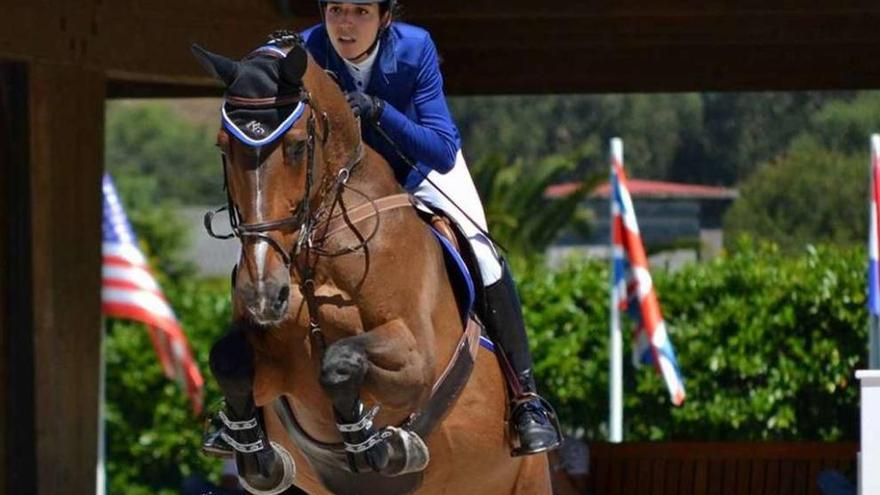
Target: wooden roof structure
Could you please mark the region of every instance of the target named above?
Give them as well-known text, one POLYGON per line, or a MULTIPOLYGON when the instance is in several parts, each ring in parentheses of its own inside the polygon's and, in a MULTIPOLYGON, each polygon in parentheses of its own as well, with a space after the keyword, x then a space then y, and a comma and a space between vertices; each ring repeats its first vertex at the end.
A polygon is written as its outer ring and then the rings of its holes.
MULTIPOLYGON (((317 21, 314 0, 213 0, 67 0, 5 3, 0 18, 0 183, 4 214, 0 222, 0 294, 0 446, 0 489, 7 493, 93 493, 95 485, 100 335, 100 179, 103 169, 103 113, 105 97, 217 95, 218 89, 201 71, 187 50, 192 41, 231 56, 241 56, 275 28, 302 28, 317 21)), ((430 28, 441 54, 449 94, 490 94, 721 90, 839 89, 880 87, 880 67, 874 57, 880 50, 880 3, 849 0, 806 2, 768 1, 560 0, 556 2, 468 0, 425 2, 405 1, 405 20, 430 28)))
MULTIPOLYGON (((435 39, 443 60, 447 91, 451 94, 580 93, 589 92, 880 88, 880 67, 872 61, 880 48, 880 3, 865 1, 751 2, 644 0, 535 2, 531 0, 509 0, 502 4, 489 0, 404 2, 404 20, 427 27, 435 39)), ((0 56, 90 68, 101 72, 108 79, 110 96, 201 94, 209 82, 188 53, 188 44, 198 42, 221 54, 242 55, 275 28, 303 28, 318 21, 314 0, 218 0, 210 2, 159 0, 82 0, 75 2, 16 2, 6 7, 0 23, 0 56)))

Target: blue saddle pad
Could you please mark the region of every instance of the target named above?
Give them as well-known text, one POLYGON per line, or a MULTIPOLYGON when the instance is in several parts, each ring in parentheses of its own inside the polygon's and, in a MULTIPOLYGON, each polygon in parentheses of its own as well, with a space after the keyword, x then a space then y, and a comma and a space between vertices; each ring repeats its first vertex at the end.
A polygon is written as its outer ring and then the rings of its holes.
MULTIPOLYGON (((460 312, 463 325, 466 325, 476 298, 475 285, 469 269, 459 253, 446 237, 442 235, 435 229, 431 227, 433 233, 442 247, 447 269, 460 312)), ((480 346, 494 352, 494 345, 491 340, 484 335, 480 335, 480 346)))
POLYGON ((447 269, 459 307, 462 323, 466 324, 473 308, 476 297, 474 282, 469 270, 461 256, 448 239, 442 235, 435 229, 431 226, 431 231, 438 240, 442 248, 447 269))

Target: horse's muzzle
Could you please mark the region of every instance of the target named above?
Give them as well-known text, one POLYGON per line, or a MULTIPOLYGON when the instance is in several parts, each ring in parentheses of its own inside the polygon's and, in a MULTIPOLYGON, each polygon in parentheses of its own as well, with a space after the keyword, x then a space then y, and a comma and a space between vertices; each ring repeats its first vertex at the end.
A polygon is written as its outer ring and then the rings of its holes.
POLYGON ((279 283, 268 281, 261 283, 258 288, 253 284, 247 283, 237 288, 237 293, 256 322, 262 325, 271 325, 279 323, 286 318, 289 307, 290 288, 289 283, 279 283))

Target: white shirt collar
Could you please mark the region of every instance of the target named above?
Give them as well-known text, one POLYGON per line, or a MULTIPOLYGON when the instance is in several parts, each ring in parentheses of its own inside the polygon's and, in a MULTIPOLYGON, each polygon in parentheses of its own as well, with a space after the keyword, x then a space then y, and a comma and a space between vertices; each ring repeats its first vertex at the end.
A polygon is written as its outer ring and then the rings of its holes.
POLYGON ((380 43, 378 42, 370 55, 364 60, 358 63, 354 63, 344 59, 344 61, 350 74, 355 81, 356 86, 358 91, 364 91, 370 79, 370 77, 380 49, 380 43))

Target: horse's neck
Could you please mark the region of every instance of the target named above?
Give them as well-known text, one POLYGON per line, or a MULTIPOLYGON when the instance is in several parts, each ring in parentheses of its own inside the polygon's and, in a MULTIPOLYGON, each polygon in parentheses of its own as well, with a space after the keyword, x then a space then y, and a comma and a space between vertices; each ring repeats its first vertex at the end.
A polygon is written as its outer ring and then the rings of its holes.
MULTIPOLYGON (((349 181, 349 185, 373 200, 403 192, 402 188, 396 180, 390 166, 387 161, 370 147, 364 145, 364 155, 360 164, 355 168, 349 181)), ((364 202, 363 196, 357 200, 357 193, 349 190, 351 201, 364 202)))

